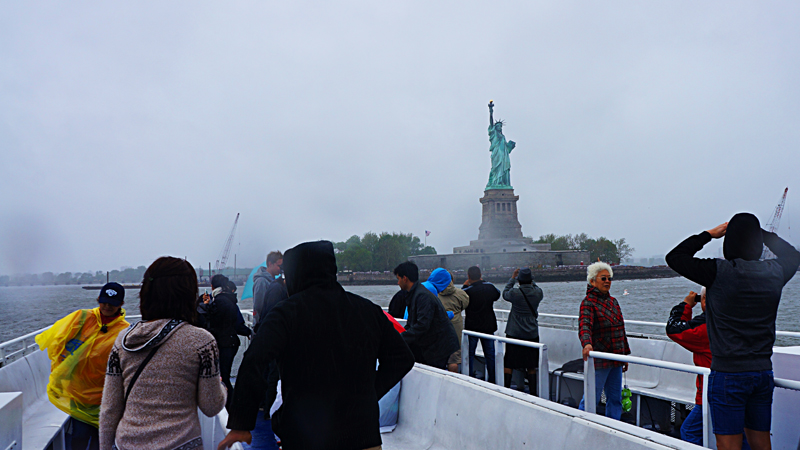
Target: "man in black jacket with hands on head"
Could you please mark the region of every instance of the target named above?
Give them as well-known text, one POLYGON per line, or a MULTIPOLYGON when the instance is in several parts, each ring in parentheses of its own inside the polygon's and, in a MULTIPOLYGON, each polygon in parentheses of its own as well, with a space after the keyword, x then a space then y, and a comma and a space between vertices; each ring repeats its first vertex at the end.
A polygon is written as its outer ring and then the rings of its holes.
POLYGON ((283 449, 367 449, 381 445, 378 401, 413 367, 414 361, 412 353, 379 307, 368 300, 345 291, 336 280, 337 268, 332 244, 327 241, 302 243, 285 253, 283 266, 289 298, 275 305, 265 317, 240 366, 227 426, 231 431, 217 449, 224 449, 236 442, 250 442, 260 403, 266 392, 265 377, 270 361, 276 360, 281 373, 283 406, 272 416, 274 430, 281 439, 283 449))
POLYGON ((761 229, 758 219, 750 213, 741 213, 733 216, 731 220, 705 232, 687 238, 666 256, 667 264, 679 274, 707 288, 706 306, 707 326, 712 358, 708 397, 717 445, 720 450, 741 449, 743 431, 748 441, 753 449, 771 449, 770 437, 772 394, 774 387, 771 358, 775 337, 775 322, 783 286, 793 277, 800 265, 800 252, 775 234, 761 229), (700 259, 693 257, 707 242, 725 236, 722 259, 700 259), (764 244, 776 255, 777 259, 759 261, 764 244))

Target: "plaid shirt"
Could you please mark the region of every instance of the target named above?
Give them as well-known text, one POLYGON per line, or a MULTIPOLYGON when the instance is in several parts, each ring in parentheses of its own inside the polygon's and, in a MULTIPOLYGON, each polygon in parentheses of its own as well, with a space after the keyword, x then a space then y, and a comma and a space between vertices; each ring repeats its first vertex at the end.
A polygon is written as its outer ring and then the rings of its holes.
MULTIPOLYGON (((630 350, 626 336, 623 317, 617 300, 608 294, 601 294, 599 290, 588 284, 586 297, 582 302, 580 307, 579 328, 579 336, 582 348, 591 343, 594 351, 598 351, 619 354, 630 354, 630 350)), ((595 359, 595 369, 602 369, 611 368, 624 365, 624 363, 602 359, 595 359)))

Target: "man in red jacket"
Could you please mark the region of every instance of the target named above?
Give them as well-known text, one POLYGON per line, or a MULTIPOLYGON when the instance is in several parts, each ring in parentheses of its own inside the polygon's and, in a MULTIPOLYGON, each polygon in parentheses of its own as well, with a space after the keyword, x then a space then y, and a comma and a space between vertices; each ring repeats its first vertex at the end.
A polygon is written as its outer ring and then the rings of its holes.
MULTIPOLYGON (((666 328, 666 332, 669 338, 693 353, 693 360, 696 366, 710 368, 712 359, 706 323, 705 312, 705 287, 700 294, 690 291, 689 295, 679 304, 672 308, 666 328), (701 304, 702 313, 692 318, 693 307, 698 303, 698 298, 701 304)), ((703 445, 702 433, 703 429, 702 416, 702 376, 698 375, 696 383, 697 389, 695 407, 685 419, 681 428, 681 439, 699 445, 703 445)))
MULTIPOLYGON (((693 354, 693 361, 696 366, 710 368, 712 359, 705 317, 706 303, 706 288, 702 287, 700 295, 690 290, 689 295, 680 303, 672 308, 666 328, 667 336, 693 354), (692 318, 692 311, 698 300, 701 306, 702 313, 692 318)), ((697 389, 696 398, 696 406, 685 419, 681 427, 681 439, 702 446, 702 434, 703 430, 702 415, 702 376, 698 375, 696 382, 697 389)), ((750 448, 745 439, 742 446, 742 450, 749 450, 750 448)))

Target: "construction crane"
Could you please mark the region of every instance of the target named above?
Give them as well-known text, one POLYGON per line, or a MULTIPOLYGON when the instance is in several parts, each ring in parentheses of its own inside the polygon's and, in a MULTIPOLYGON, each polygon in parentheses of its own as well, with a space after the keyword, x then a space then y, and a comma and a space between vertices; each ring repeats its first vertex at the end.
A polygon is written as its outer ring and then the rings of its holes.
POLYGON ((217 259, 215 266, 215 272, 220 274, 220 271, 226 267, 227 262, 236 230, 238 223, 239 213, 237 213, 233 226, 225 244, 221 253, 217 259))
MULTIPOLYGON (((786 187, 782 197, 773 214, 766 226, 766 230, 770 232, 777 232, 779 226, 785 203, 786 198, 788 191, 788 187, 786 187)), ((777 258, 766 246, 764 246, 761 258, 763 260, 777 258)))

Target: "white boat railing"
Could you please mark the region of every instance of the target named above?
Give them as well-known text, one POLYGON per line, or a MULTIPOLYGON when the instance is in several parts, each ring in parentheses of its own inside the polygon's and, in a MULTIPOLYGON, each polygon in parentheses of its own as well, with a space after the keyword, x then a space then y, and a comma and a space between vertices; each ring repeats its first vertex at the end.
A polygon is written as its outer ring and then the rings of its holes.
POLYGON ((640 364, 663 369, 667 369, 691 373, 703 376, 702 380, 702 412, 703 434, 703 446, 708 448, 711 428, 707 397, 708 387, 708 376, 711 372, 708 368, 632 356, 623 355, 594 351, 590 351, 589 356, 584 363, 584 403, 586 412, 596 413, 597 400, 595 390, 595 375, 594 358, 602 359, 632 364, 640 364))
MULTIPOLYGON (((539 313, 539 317, 570 320, 572 328, 577 328, 579 316, 573 315, 554 314, 548 313, 539 313)), ((625 319, 625 324, 660 328, 663 335, 666 327, 666 323, 645 321, 631 320, 625 319)), ((786 331, 781 331, 776 331, 776 336, 795 338, 800 338, 800 332, 786 331)), ((505 314, 507 316, 511 311, 502 309, 495 309, 496 314, 498 312, 505 314)))
MULTIPOLYGON (((38 350, 38 345, 35 341, 35 336, 47 330, 51 327, 49 326, 5 342, 0 343, 0 367, 4 366, 8 363, 25 356, 33 352, 38 350)), ((125 320, 131 320, 133 319, 140 320, 142 315, 134 315, 128 316, 126 315, 125 320)))
POLYGON ((540 397, 549 400, 549 365, 546 344, 516 339, 482 333, 466 330, 462 330, 462 337, 461 347, 462 355, 462 374, 469 375, 470 368, 469 363, 469 336, 486 339, 491 339, 496 341, 495 346, 495 384, 502 387, 504 383, 504 366, 503 362, 504 350, 504 344, 510 344, 539 349, 538 372, 537 370, 538 396, 540 397))
MULTIPOLYGON (((588 359, 584 362, 584 381, 585 411, 595 413, 597 403, 595 387, 595 377, 594 358, 622 362, 632 364, 639 364, 653 367, 697 374, 702 376, 702 411, 703 433, 703 446, 708 448, 711 429, 707 395, 708 389, 708 376, 712 370, 708 368, 646 358, 594 351, 590 351, 588 359)), ((774 378, 774 386, 782 388, 800 391, 800 381, 790 380, 779 378, 774 378)))

